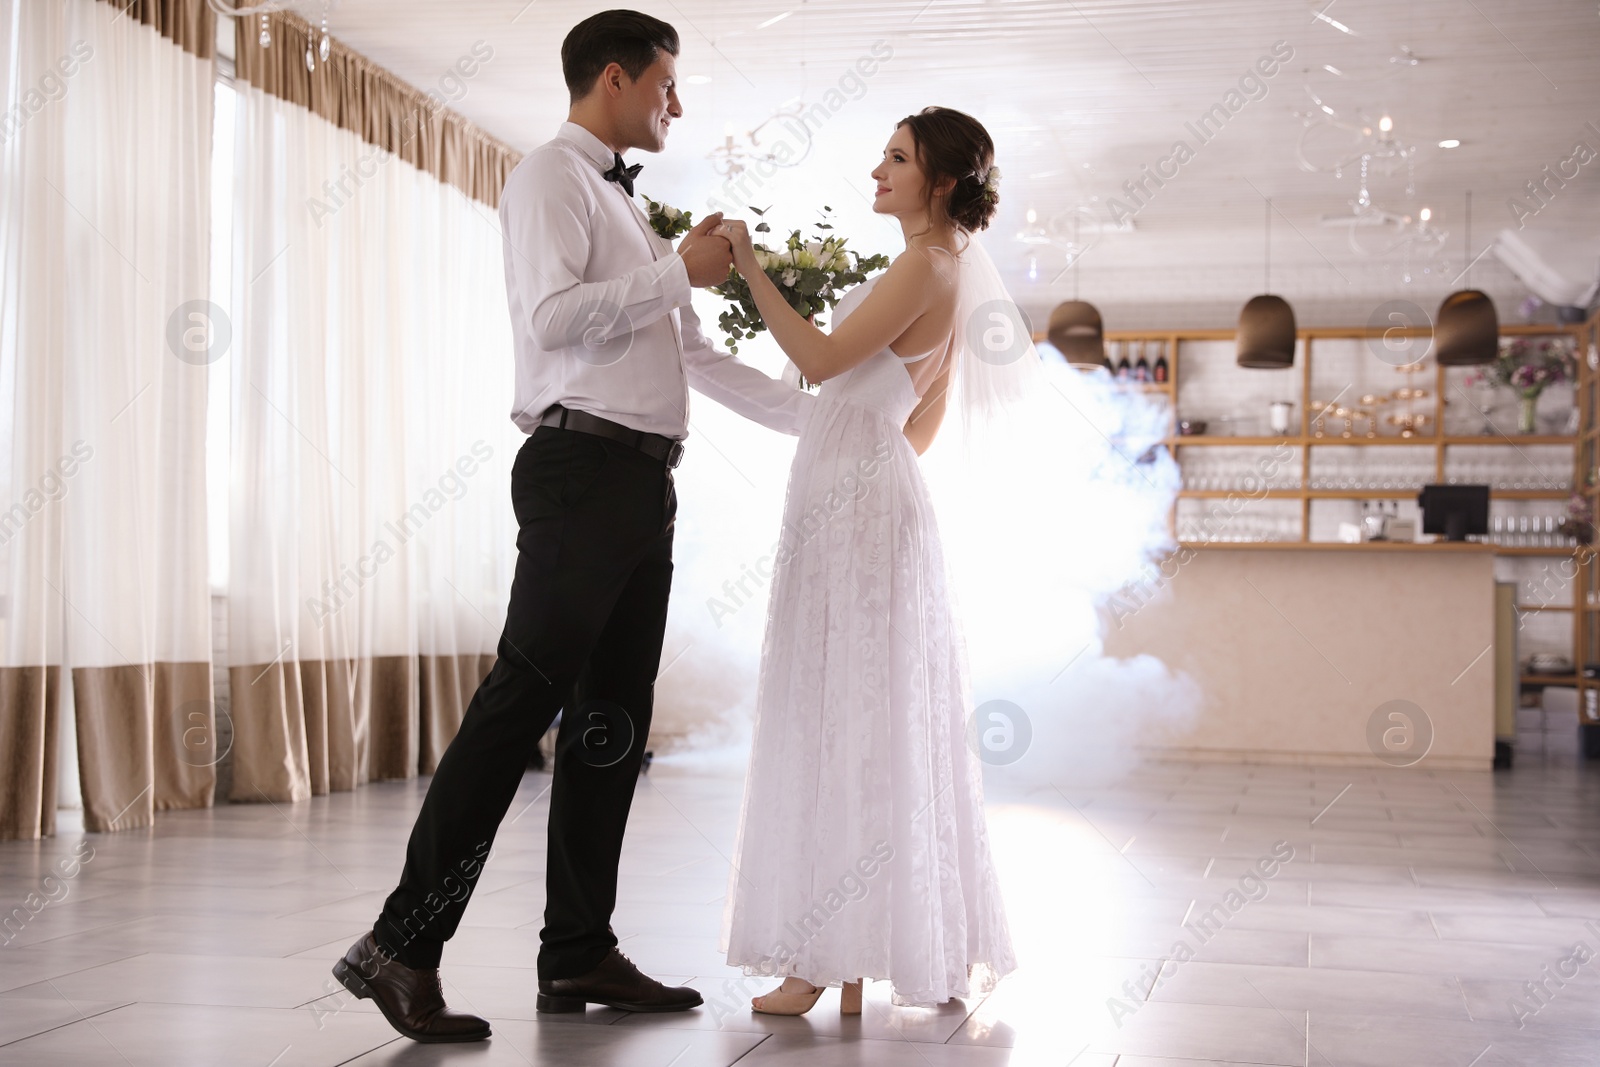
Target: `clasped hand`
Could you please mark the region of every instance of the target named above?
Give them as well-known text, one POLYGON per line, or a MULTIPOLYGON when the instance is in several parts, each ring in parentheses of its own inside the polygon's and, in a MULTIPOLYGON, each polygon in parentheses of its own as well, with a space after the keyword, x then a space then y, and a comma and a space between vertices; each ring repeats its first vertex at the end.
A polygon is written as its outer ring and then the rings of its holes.
POLYGON ((759 268, 755 262, 753 239, 746 223, 741 220, 725 220, 721 212, 705 217, 687 233, 679 243, 677 253, 685 262, 690 283, 694 287, 714 286, 726 280, 731 265, 747 277, 759 268))
POLYGON ((686 233, 678 245, 677 253, 684 261, 691 286, 699 288, 717 285, 725 281, 734 260, 733 251, 726 237, 713 231, 719 228, 724 216, 718 212, 707 216, 686 233))
POLYGON ((756 271, 753 239, 746 223, 742 220, 722 220, 713 232, 730 243, 733 265, 748 278, 754 269, 756 271))

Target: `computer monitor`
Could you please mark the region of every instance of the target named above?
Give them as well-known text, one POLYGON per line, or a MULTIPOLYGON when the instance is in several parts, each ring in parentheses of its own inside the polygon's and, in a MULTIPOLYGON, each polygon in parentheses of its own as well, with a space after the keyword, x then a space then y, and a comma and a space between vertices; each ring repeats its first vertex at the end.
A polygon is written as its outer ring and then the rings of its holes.
POLYGON ((1450 485, 1433 484, 1423 486, 1418 498, 1422 513, 1422 533, 1443 534, 1446 541, 1464 541, 1469 535, 1486 535, 1489 531, 1489 511, 1490 489, 1488 485, 1450 485))

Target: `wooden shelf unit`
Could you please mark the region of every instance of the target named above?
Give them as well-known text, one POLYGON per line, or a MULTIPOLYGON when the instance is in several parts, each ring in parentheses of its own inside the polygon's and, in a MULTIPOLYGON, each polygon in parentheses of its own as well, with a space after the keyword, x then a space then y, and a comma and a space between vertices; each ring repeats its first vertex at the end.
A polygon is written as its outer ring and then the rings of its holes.
MULTIPOLYGON (((1600 365, 1600 313, 1576 329, 1578 349, 1578 377, 1577 402, 1580 415, 1576 460, 1575 491, 1587 500, 1592 515, 1600 516, 1600 365)), ((1574 554, 1576 574, 1572 589, 1574 645, 1574 662, 1580 722, 1593 729, 1600 728, 1600 679, 1585 676, 1590 663, 1600 664, 1600 624, 1593 619, 1600 605, 1600 567, 1596 566, 1594 545, 1580 547, 1574 554)))
MULTIPOLYGON (((1300 426, 1298 434, 1257 436, 1177 435, 1177 388, 1183 370, 1179 342, 1234 340, 1234 330, 1107 331, 1106 341, 1162 343, 1169 368, 1168 382, 1133 385, 1142 392, 1168 397, 1169 435, 1164 441, 1181 467, 1181 449, 1197 447, 1270 447, 1282 445, 1299 448, 1299 488, 1179 490, 1179 498, 1213 499, 1242 494, 1251 498, 1300 500, 1300 540, 1271 542, 1181 541, 1183 547, 1238 550, 1363 551, 1488 551, 1500 556, 1565 558, 1573 560, 1572 594, 1576 605, 1600 601, 1600 569, 1595 563, 1596 546, 1560 547, 1504 546, 1481 543, 1339 543, 1309 541, 1312 501, 1334 499, 1414 499, 1418 487, 1379 489, 1311 489, 1311 458, 1313 448, 1401 445, 1434 448, 1434 481, 1444 482, 1446 449, 1455 446, 1567 446, 1573 449, 1571 488, 1491 489, 1491 498, 1510 500, 1562 500, 1577 492, 1586 497, 1595 516, 1600 516, 1600 372, 1600 317, 1600 313, 1580 325, 1501 325, 1500 336, 1571 336, 1575 339, 1578 370, 1575 397, 1579 413, 1579 431, 1573 435, 1444 434, 1445 368, 1434 362, 1432 390, 1435 407, 1432 432, 1409 436, 1348 437, 1312 434, 1312 364, 1316 342, 1321 339, 1362 340, 1385 336, 1427 337, 1429 329, 1376 330, 1360 327, 1302 329, 1296 332, 1302 346, 1296 360, 1301 374, 1300 426)), ((1523 685, 1571 685, 1579 690, 1580 721, 1600 727, 1600 680, 1584 677, 1584 664, 1600 664, 1600 621, 1590 622, 1600 606, 1521 605, 1521 610, 1567 611, 1572 615, 1574 673, 1565 675, 1523 674, 1523 685)), ((1168 519, 1175 531, 1177 506, 1175 500, 1168 519)))

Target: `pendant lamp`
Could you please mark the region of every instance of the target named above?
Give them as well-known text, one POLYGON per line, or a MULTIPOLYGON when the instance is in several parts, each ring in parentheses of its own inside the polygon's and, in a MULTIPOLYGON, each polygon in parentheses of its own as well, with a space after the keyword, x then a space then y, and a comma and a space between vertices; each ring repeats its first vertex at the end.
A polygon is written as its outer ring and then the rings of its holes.
POLYGON ((1051 313, 1047 329, 1047 340, 1063 354, 1069 363, 1079 368, 1110 367, 1104 349, 1103 327, 1101 315, 1091 303, 1078 299, 1078 264, 1082 251, 1079 235, 1080 213, 1075 213, 1073 221, 1073 258, 1069 268, 1073 271, 1073 299, 1057 306, 1051 313))
MULTIPOLYGON (((1442 302, 1435 318, 1435 358, 1441 366, 1466 366, 1492 363, 1497 357, 1499 344, 1497 312, 1490 298, 1481 291, 1471 288, 1470 270, 1472 262, 1469 258, 1465 271, 1468 288, 1451 293, 1442 302)), ((1466 196, 1465 256, 1471 257, 1471 191, 1466 196)))
MULTIPOLYGON (((1267 292, 1250 299, 1242 309, 1237 330, 1237 365, 1253 369, 1285 369, 1293 366, 1296 340, 1296 326, 1294 314, 1289 304, 1280 297, 1267 292)), ((1266 221, 1265 289, 1270 290, 1270 261, 1271 201, 1268 197, 1266 221)))
POLYGON ((1093 305, 1085 301, 1073 300, 1059 304, 1050 314, 1047 332, 1047 340, 1064 355, 1069 363, 1082 367, 1106 366, 1101 315, 1093 305))

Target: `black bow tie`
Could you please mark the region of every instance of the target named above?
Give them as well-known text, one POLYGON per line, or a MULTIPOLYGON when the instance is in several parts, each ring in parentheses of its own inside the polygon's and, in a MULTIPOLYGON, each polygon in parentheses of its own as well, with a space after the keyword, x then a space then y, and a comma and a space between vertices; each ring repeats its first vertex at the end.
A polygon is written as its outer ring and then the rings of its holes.
POLYGON ((643 169, 642 164, 624 167, 622 157, 614 152, 614 166, 603 174, 605 180, 618 183, 630 197, 634 194, 634 180, 643 169))

